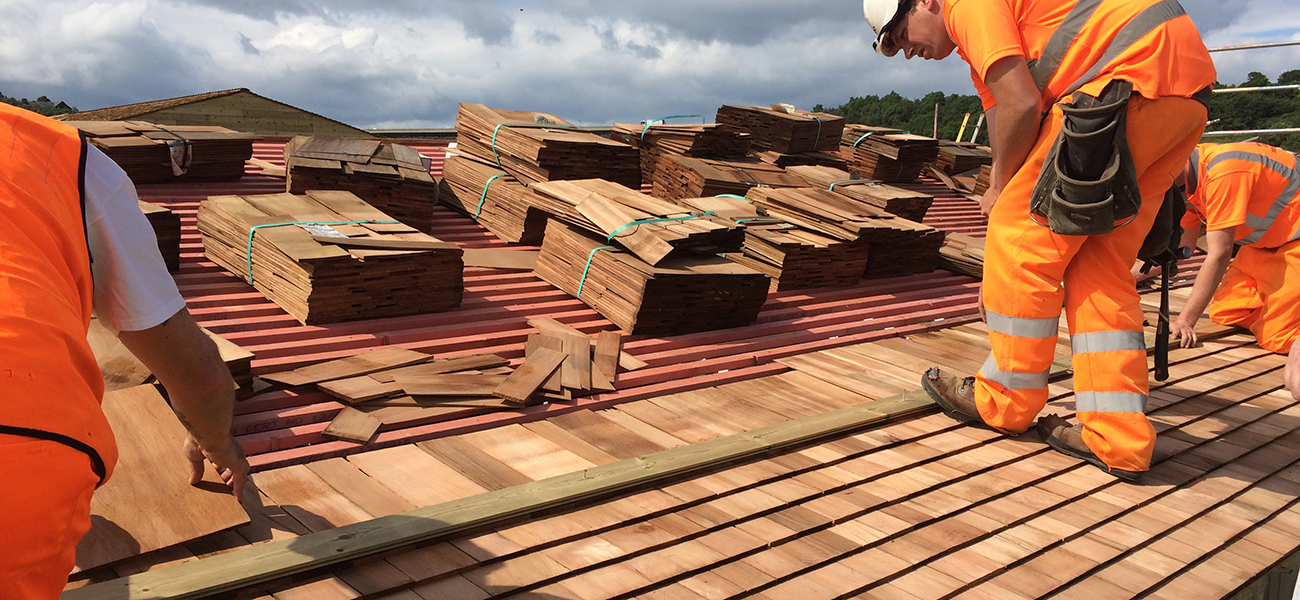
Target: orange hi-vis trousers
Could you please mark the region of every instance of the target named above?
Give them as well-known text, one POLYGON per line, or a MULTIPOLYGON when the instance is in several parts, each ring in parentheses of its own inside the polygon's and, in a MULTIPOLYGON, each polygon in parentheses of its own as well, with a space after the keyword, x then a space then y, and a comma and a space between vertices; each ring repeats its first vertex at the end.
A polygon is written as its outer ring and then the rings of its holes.
POLYGON ((90 500, 98 481, 87 454, 57 442, 19 436, 0 434, 0 516, 0 598, 7 600, 55 600, 60 595, 74 566, 76 544, 90 528, 90 500))
POLYGON ((1061 236, 1030 220, 1029 198, 1062 122, 1062 112, 1055 106, 1044 123, 1030 156, 1003 190, 991 212, 985 249, 983 295, 992 352, 976 377, 976 402, 983 421, 1006 432, 1024 432, 1047 403, 1049 373, 1056 347, 1060 315, 1064 306, 1072 341, 1075 399, 1085 443, 1100 459, 1113 468, 1140 472, 1148 469, 1156 435, 1144 413, 1149 387, 1147 360, 1139 298, 1130 268, 1167 192, 1201 136, 1208 115, 1203 104, 1179 96, 1149 100, 1135 95, 1130 101, 1127 118, 1127 137, 1144 203, 1133 222, 1101 236, 1061 236))
POLYGON ((1242 247, 1233 259, 1208 308, 1209 317, 1217 324, 1249 328, 1262 348, 1278 353, 1287 354, 1300 332, 1300 265, 1300 239, 1275 248, 1242 247))

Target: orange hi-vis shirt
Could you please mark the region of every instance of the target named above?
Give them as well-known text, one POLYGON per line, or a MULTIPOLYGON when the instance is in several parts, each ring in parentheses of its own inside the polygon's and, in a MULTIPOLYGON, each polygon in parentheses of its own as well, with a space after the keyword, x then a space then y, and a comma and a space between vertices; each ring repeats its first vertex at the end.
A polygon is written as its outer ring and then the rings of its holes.
POLYGON ((960 56, 971 66, 972 78, 986 110, 997 103, 984 81, 992 65, 1005 57, 1022 56, 1045 74, 1033 73, 1042 92, 1040 109, 1045 110, 1077 89, 1097 97, 1111 80, 1120 79, 1132 82, 1134 93, 1150 99, 1167 96, 1190 97, 1213 83, 1217 72, 1196 27, 1175 0, 946 0, 943 7, 944 22, 960 56), (1053 72, 1050 65, 1060 62, 1053 72))
POLYGON ((86 337, 92 310, 93 282, 82 211, 85 146, 76 128, 6 104, 0 104, 0 433, 50 439, 83 450, 90 458, 87 464, 106 480, 117 458, 115 440, 100 406, 103 390, 102 377, 86 337))
POLYGON ((1190 162, 1195 170, 1188 178, 1195 178, 1188 200, 1196 214, 1189 211, 1183 223, 1185 229, 1199 228, 1198 216, 1204 219, 1208 231, 1235 228, 1234 239, 1238 244, 1266 248, 1276 248, 1300 238, 1300 175, 1295 154, 1269 145, 1249 142, 1197 145, 1190 162))

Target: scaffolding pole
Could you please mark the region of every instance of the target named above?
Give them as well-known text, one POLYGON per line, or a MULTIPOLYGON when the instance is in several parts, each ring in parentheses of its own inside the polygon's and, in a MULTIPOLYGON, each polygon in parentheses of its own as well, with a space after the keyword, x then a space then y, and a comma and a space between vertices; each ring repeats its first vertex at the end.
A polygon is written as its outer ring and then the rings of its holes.
POLYGON ((1208 132, 1204 133, 1202 137, 1229 137, 1255 135, 1288 134, 1300 134, 1300 128, 1283 128, 1279 129, 1263 129, 1241 130, 1235 130, 1208 132))
POLYGON ((1300 84, 1294 85, 1265 86, 1259 87, 1235 88, 1226 88, 1214 89, 1213 92, 1217 94, 1220 93, 1257 92, 1262 91, 1273 91, 1300 90, 1300 84))
POLYGON ((1300 41, 1289 41, 1285 42, 1281 42, 1235 45, 1208 49, 1209 52, 1218 52, 1253 49, 1280 47, 1300 45, 1300 41))

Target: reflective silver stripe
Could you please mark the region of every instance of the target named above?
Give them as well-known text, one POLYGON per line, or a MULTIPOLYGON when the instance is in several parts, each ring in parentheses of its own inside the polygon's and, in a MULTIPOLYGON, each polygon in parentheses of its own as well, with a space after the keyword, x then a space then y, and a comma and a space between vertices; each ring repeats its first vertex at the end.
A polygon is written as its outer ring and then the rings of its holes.
POLYGON ((1120 412, 1141 413, 1145 411, 1147 396, 1143 394, 1132 392, 1079 392, 1075 394, 1076 412, 1120 412))
POLYGON ((989 330, 1001 334, 1027 338, 1040 338, 1057 337, 1059 333, 1059 317, 1046 318, 1042 319, 1011 317, 986 310, 986 321, 989 330))
POLYGON ((1188 197, 1196 194, 1196 192, 1199 188, 1199 177, 1198 173, 1200 156, 1199 148, 1194 148, 1190 156, 1189 161, 1188 174, 1186 184, 1188 197))
POLYGON ((1022 390, 1046 388, 1049 382, 1050 370, 1039 373, 1020 373, 1003 371, 998 368, 995 358, 991 353, 979 371, 984 378, 1000 385, 1009 390, 1022 390))
POLYGON ((1274 201, 1266 215, 1262 216, 1247 213, 1246 224, 1253 232, 1237 243, 1244 245, 1256 243, 1265 235, 1276 219, 1277 215, 1293 201, 1300 190, 1300 174, 1294 169, 1286 166, 1267 156, 1249 151, 1229 151, 1215 156, 1206 168, 1207 173, 1220 163, 1230 160, 1242 160, 1258 163, 1288 179, 1288 185, 1274 201))
POLYGON ((1072 354, 1081 354, 1099 352, 1124 351, 1134 350, 1146 352, 1145 340, 1143 333, 1138 331, 1107 331, 1071 335, 1072 354))
POLYGON ((1112 61, 1120 54, 1149 33, 1170 20, 1186 14, 1184 8, 1175 0, 1162 0, 1150 6, 1124 25, 1108 45, 1105 51, 1086 73, 1074 82, 1060 97, 1068 96, 1083 85, 1091 81, 1112 61))
POLYGON ((1042 92, 1058 69, 1062 61, 1083 27, 1103 0, 1079 0, 1058 28, 1053 32, 1038 59, 1029 61, 1030 72, 1038 88, 1042 92))

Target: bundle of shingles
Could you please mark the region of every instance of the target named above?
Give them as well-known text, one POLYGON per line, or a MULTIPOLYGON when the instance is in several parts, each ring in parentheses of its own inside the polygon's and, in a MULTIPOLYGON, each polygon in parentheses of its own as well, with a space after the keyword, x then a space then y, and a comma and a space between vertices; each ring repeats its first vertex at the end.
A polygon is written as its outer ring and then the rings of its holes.
POLYGON ((764 162, 783 168, 802 165, 815 165, 843 169, 847 168, 847 161, 837 154, 822 152, 814 152, 794 154, 783 154, 773 151, 763 151, 755 154, 756 157, 764 162))
POLYGON ((742 251, 725 253, 723 257, 769 276, 772 291, 854 285, 862 278, 868 259, 868 246, 859 242, 839 239, 800 227, 771 216, 746 200, 727 197, 682 199, 681 203, 700 211, 707 211, 745 226, 745 243, 742 251))
POLYGON ((624 143, 601 137, 576 127, 549 113, 497 110, 478 104, 461 103, 456 128, 459 151, 500 167, 524 183, 589 178, 602 178, 636 188, 641 182, 638 150, 624 143))
POLYGON ((837 193, 818 188, 780 189, 754 188, 746 197, 775 217, 837 239, 867 244, 868 259, 863 276, 869 280, 930 272, 935 270, 944 236, 942 231, 890 214, 875 206, 837 193))
POLYGON ((407 225, 426 233, 432 230, 433 208, 438 198, 438 186, 425 167, 418 151, 410 147, 381 140, 324 136, 296 136, 285 145, 284 152, 287 174, 287 192, 301 194, 309 190, 342 190, 351 192, 374 207, 407 225))
POLYGON ((179 250, 181 234, 181 223, 180 216, 167 208, 143 201, 138 201, 139 206, 154 231, 160 252, 169 271, 176 272, 179 268, 179 250))
POLYGON ((614 124, 612 135, 639 149, 642 179, 642 183, 651 183, 660 157, 668 155, 725 159, 730 158, 742 158, 749 152, 751 134, 728 124, 669 124, 653 123, 644 125, 614 124))
POLYGON ((492 411, 509 410, 556 400, 569 400, 573 397, 614 390, 618 368, 635 369, 646 364, 621 351, 622 335, 612 331, 601 332, 596 339, 550 319, 541 319, 536 325, 541 332, 528 336, 524 361, 516 368, 510 368, 511 361, 491 353, 435 360, 433 355, 390 345, 350 357, 263 376, 268 381, 281 386, 314 386, 346 405, 323 432, 324 437, 366 444, 384 425, 397 426, 492 411))
POLYGON ((914 181, 925 167, 936 159, 938 151, 938 141, 933 138, 915 135, 895 129, 854 124, 845 126, 841 140, 841 154, 848 161, 850 170, 859 172, 860 177, 874 179, 886 182, 914 181))
POLYGON ((547 214, 533 206, 534 194, 520 181, 502 170, 472 158, 463 156, 449 156, 444 163, 439 198, 441 203, 472 217, 504 242, 540 245, 545 229, 547 214))
POLYGON ((890 213, 920 223, 934 200, 933 196, 900 188, 869 179, 854 179, 849 172, 828 167, 814 166, 795 166, 787 169, 788 172, 802 178, 810 185, 827 189, 880 208, 890 213))
POLYGON ((938 153, 934 163, 935 167, 950 176, 968 172, 978 168, 983 165, 991 165, 992 161, 991 150, 986 146, 981 146, 971 143, 956 142, 945 140, 939 140, 938 153))
POLYGON ((207 257, 245 279, 301 322, 312 324, 427 313, 459 305, 463 287, 462 249, 399 223, 346 191, 311 191, 306 195, 212 196, 200 204, 197 219, 207 257))
POLYGON ((789 174, 783 169, 757 160, 737 161, 726 161, 678 156, 662 156, 656 170, 652 193, 655 197, 673 201, 685 198, 693 198, 726 194, 743 195, 754 186, 780 187, 799 187, 807 184, 800 178, 789 174))
POLYGON ((715 255, 670 259, 652 265, 621 249, 608 245, 604 236, 598 237, 553 219, 549 224, 535 270, 537 276, 581 300, 629 334, 672 335, 742 326, 753 322, 766 299, 769 283, 765 275, 715 255))
POLYGON ((940 250, 941 256, 939 265, 943 268, 982 279, 984 258, 984 239, 957 233, 949 233, 943 246, 940 250))
POLYGON ((176 180, 197 182, 238 180, 244 175, 244 162, 253 156, 252 142, 261 138, 255 135, 242 133, 218 126, 162 126, 140 121, 67 121, 66 123, 85 132, 90 142, 115 161, 136 184, 161 183, 176 180))
POLYGON ((751 133, 753 148, 760 151, 769 150, 784 154, 796 154, 808 152, 837 152, 845 121, 843 117, 826 113, 795 110, 787 105, 774 105, 773 108, 729 106, 718 108, 716 119, 717 123, 728 124, 751 133))
POLYGON ((687 257, 739 250, 743 244, 744 230, 730 221, 707 213, 693 213, 678 205, 667 203, 615 183, 599 179, 535 183, 531 188, 536 194, 535 205, 560 220, 598 235, 608 243, 615 243, 650 265, 657 265, 669 257, 687 257))

